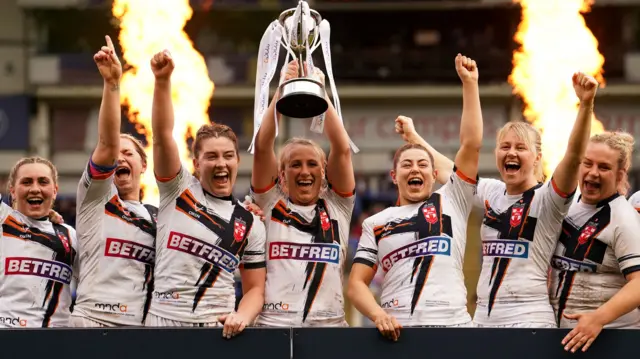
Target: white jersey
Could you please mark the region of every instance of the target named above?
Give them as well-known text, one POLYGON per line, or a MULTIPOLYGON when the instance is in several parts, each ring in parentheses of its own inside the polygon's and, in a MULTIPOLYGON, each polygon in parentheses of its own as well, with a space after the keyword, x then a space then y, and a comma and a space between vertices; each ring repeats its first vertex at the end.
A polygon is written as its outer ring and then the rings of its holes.
POLYGON ((637 192, 636 192, 630 197, 628 201, 634 208, 637 212, 638 213, 640 214, 640 191, 639 191, 637 192))
MULTIPOLYGON (((594 311, 609 300, 627 283, 624 276, 640 270, 640 223, 632 206, 621 196, 617 194, 595 205, 590 205, 578 200, 571 207, 564 221, 561 235, 551 263, 553 270, 551 275, 550 296, 560 327, 574 327, 577 321, 566 319, 562 314, 594 311)), ((640 324, 640 310, 635 309, 606 326, 613 328, 633 327, 637 328, 640 324)))
POLYGON ((252 190, 253 199, 265 212, 267 235, 267 277, 265 291, 265 302, 262 313, 258 317, 257 324, 263 326, 291 327, 296 326, 346 326, 343 295, 343 273, 351 219, 355 198, 355 193, 339 194, 330 189, 322 193, 316 205, 304 206, 292 204, 275 183, 269 190, 257 192, 252 190))
POLYGON ((192 323, 209 323, 217 321, 218 316, 232 312, 235 307, 236 298, 234 284, 234 273, 241 265, 246 269, 265 268, 265 233, 264 224, 232 197, 220 198, 206 192, 199 181, 182 166, 178 176, 168 180, 158 180, 160 200, 156 246, 155 285, 150 312, 156 316, 176 321, 192 323))
POLYGON ((361 263, 375 268, 380 265, 384 273, 380 300, 382 308, 397 319, 402 326, 445 325, 459 325, 472 321, 467 311, 467 294, 464 280, 463 267, 468 217, 473 205, 476 182, 456 171, 451 177, 449 182, 434 193, 425 202, 397 207, 392 207, 366 219, 362 226, 362 234, 353 263, 361 263))
POLYGON ((481 236, 483 243, 483 262, 477 290, 478 298, 474 321, 485 326, 497 326, 521 323, 538 323, 542 325, 555 325, 554 313, 549 301, 547 283, 550 263, 561 229, 562 222, 569 209, 573 195, 561 193, 555 186, 553 179, 545 184, 540 184, 519 195, 507 195, 505 184, 499 180, 480 178, 475 204, 484 208, 484 216, 481 228, 481 236))
POLYGON ((153 266, 155 258, 155 246, 156 223, 150 212, 156 213, 156 209, 136 201, 126 201, 121 199, 113 182, 115 167, 104 167, 98 166, 89 161, 79 183, 77 191, 77 228, 81 249, 79 257, 79 265, 80 273, 75 307, 72 315, 85 317, 105 325, 143 325, 148 309, 153 288, 153 266))
POLYGON ((0 240, 0 328, 41 327, 68 327, 71 301, 71 285, 78 247, 75 230, 67 225, 54 225, 47 219, 38 220, 30 218, 13 209, 4 203, 0 203, 0 220, 2 224, 2 234, 0 240))

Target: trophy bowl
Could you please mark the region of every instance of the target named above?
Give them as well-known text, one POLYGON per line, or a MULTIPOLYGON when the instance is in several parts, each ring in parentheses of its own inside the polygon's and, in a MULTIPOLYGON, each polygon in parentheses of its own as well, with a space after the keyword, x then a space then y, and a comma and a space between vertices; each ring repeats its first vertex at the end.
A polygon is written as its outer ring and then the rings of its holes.
POLYGON ((311 54, 306 52, 307 47, 313 44, 318 35, 317 28, 322 19, 318 12, 310 9, 309 13, 310 17, 300 17, 296 24, 291 20, 297 8, 292 8, 281 13, 278 20, 288 34, 292 31, 292 36, 288 44, 290 50, 295 54, 299 64, 299 77, 285 82, 280 85, 280 97, 276 104, 276 108, 278 112, 285 116, 293 118, 311 118, 319 116, 326 112, 328 108, 328 104, 325 98, 326 93, 323 85, 306 73, 303 63, 311 54), (302 26, 304 21, 315 22, 310 26, 302 26), (306 35, 302 33, 303 27, 309 28, 309 32, 306 35))

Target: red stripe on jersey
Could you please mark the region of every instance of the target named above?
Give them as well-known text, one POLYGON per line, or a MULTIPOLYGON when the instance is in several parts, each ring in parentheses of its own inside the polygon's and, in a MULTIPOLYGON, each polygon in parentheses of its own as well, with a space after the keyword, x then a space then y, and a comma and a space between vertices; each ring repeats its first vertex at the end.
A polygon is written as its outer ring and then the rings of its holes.
POLYGON ((470 184, 477 184, 477 181, 467 176, 458 169, 456 169, 456 172, 455 172, 458 177, 464 181, 470 184))
POLYGON ((105 171, 99 168, 90 161, 89 166, 89 174, 92 179, 97 180, 104 180, 108 178, 114 174, 116 167, 109 169, 109 171, 105 171))
POLYGON ((571 195, 569 194, 564 192, 559 189, 556 184, 554 179, 552 177, 551 181, 552 187, 555 192, 561 197, 563 198, 567 198, 571 195))

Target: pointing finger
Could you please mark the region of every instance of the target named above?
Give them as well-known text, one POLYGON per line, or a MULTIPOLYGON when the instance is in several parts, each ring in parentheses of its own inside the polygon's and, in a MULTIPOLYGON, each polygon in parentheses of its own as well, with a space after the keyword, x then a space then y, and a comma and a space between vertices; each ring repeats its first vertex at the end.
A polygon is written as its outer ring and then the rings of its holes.
POLYGON ((107 45, 108 48, 112 50, 115 50, 113 43, 110 37, 111 36, 106 35, 105 38, 107 45))

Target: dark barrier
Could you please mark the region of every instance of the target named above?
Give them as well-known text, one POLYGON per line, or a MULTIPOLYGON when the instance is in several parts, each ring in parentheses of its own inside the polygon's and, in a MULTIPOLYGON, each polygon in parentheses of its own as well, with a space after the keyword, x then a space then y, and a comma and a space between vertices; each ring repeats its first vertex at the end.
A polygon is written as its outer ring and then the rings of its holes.
POLYGON ((382 338, 376 330, 371 328, 343 328, 248 329, 240 335, 229 340, 221 338, 222 329, 196 328, 165 328, 159 329, 60 329, 34 330, 26 329, 0 330, 0 358, 41 359, 45 358, 84 359, 238 358, 271 359, 318 359, 433 358, 456 359, 521 359, 590 358, 596 359, 636 357, 640 351, 640 330, 605 330, 587 353, 566 353, 559 342, 569 330, 551 329, 526 329, 404 328, 397 343, 382 338))

